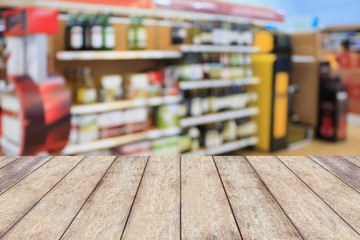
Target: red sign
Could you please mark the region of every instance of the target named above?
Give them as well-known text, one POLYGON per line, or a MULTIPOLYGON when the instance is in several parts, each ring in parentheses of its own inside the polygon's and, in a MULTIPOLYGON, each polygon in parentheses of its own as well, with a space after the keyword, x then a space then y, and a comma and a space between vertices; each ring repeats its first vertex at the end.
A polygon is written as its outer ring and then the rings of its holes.
POLYGON ((71 2, 82 3, 99 4, 117 6, 127 7, 140 8, 151 8, 152 6, 152 0, 59 0, 62 1, 71 2))
POLYGON ((8 35, 16 35, 33 34, 40 33, 53 34, 57 34, 58 30, 58 11, 52 9, 30 8, 18 8, 10 10, 3 12, 3 18, 5 22, 6 29, 5 34, 8 35))

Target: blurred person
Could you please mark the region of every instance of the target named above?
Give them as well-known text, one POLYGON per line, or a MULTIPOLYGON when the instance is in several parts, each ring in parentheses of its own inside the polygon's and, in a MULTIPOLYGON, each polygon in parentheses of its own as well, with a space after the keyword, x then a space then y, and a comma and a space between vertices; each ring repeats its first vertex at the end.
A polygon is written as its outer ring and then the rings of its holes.
POLYGON ((341 43, 339 51, 337 58, 339 67, 342 68, 354 68, 358 67, 358 54, 350 49, 350 41, 347 39, 341 43))

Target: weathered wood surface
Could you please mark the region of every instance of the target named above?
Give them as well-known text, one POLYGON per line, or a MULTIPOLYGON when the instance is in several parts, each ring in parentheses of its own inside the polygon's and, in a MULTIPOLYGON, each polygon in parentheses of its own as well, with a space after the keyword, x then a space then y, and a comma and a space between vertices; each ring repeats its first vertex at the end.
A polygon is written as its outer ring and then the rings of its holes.
POLYGON ((347 186, 348 185, 312 160, 307 157, 279 157, 280 160, 299 178, 309 187, 328 205, 343 219, 358 232, 360 232, 360 194, 355 190, 347 186))
POLYGON ((259 179, 254 171, 244 157, 214 157, 217 166, 226 191, 233 209, 243 237, 245 239, 264 239, 264 235, 269 239, 301 239, 301 237, 275 200, 267 190, 265 186, 259 179))
POLYGON ((180 239, 180 166, 179 161, 180 157, 151 157, 148 163, 131 211, 128 220, 122 239, 180 239))
POLYGON ((212 157, 183 157, 181 164, 182 188, 182 237, 185 239, 242 239, 226 196, 220 180, 214 163, 212 157))
POLYGON ((355 189, 360 193, 360 178, 357 176, 360 176, 360 167, 358 167, 345 159, 341 157, 311 157, 311 158, 323 167, 351 186, 355 189))
POLYGON ((7 157, 1 156, 0 159, 0 168, 4 167, 5 166, 18 158, 20 157, 18 156, 13 156, 7 157))
POLYGON ((72 171, 51 191, 29 212, 14 225, 8 232, 3 235, 3 239, 42 239, 46 240, 51 239, 59 239, 62 235, 90 195, 97 184, 102 178, 113 161, 115 157, 87 157, 87 161, 83 161, 72 171))
MULTIPOLYGON (((280 204, 287 215, 297 228, 301 235, 307 239, 359 239, 360 235, 351 227, 319 197, 294 174, 279 160, 275 157, 247 157, 250 163, 268 188, 280 204)), ((298 160, 300 164, 302 160, 298 160)))
POLYGON ((120 239, 122 233, 124 229, 126 220, 128 215, 145 168, 148 157, 127 157, 125 158, 117 159, 104 178, 65 233, 62 239, 77 239, 81 240, 86 239, 120 239))
POLYGON ((355 165, 359 167, 360 167, 360 157, 358 156, 344 156, 341 158, 344 158, 355 165))
POLYGON ((1 195, 0 196, 0 237, 28 211, 52 188, 84 158, 82 157, 55 157, 45 163, 43 167, 36 170, 17 184, 1 195))
POLYGON ((352 157, 192 157, 34 157, 4 158, 0 159, 0 239, 176 239, 341 239, 360 239, 360 194, 359 189, 360 175, 359 158, 352 157))
POLYGON ((10 187, 39 167, 51 158, 49 157, 21 157, 13 161, 9 164, 0 169, 0 193, 4 192, 5 191, 10 187))

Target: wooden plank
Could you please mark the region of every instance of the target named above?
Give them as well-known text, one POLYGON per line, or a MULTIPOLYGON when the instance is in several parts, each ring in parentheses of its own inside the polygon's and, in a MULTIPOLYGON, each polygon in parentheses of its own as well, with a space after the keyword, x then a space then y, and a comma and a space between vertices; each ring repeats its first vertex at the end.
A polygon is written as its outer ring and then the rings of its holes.
POLYGON ((7 232, 3 235, 3 239, 59 239, 83 205, 101 179, 109 168, 115 157, 87 157, 78 165, 53 189, 36 205, 7 232))
POLYGON ((180 166, 179 157, 151 157, 148 163, 130 214, 123 234, 122 239, 180 239, 180 166))
POLYGON ((4 167, 0 169, 0 194, 2 193, 15 184, 20 180, 25 177, 33 171, 49 160, 52 157, 48 157, 41 156, 37 157, 21 157, 12 162, 4 167))
POLYGON ((132 204, 142 176, 145 168, 148 157, 121 157, 116 160, 96 190, 89 199, 65 233, 62 239, 77 239, 81 240, 86 239, 120 239, 122 233, 132 204))
POLYGON ((360 157, 356 156, 341 156, 344 158, 355 165, 359 167, 360 167, 360 157))
POLYGON ((309 188, 298 178, 282 163, 275 157, 247 157, 250 163, 287 215, 293 223, 303 238, 308 239, 359 239, 359 235, 343 220, 325 203, 309 188))
POLYGON ((234 217, 218 174, 214 163, 212 157, 182 157, 181 162, 181 175, 182 197, 181 201, 182 231, 182 239, 241 239, 241 235, 239 231, 234 217))
POLYGON ((279 159, 290 169, 309 187, 340 216, 359 233, 360 231, 360 194, 355 190, 309 158, 304 156, 294 157, 285 157, 279 157, 279 159))
POLYGON ((311 158, 326 169, 334 174, 345 182, 350 185, 360 193, 360 167, 358 167, 345 159, 341 157, 311 157, 311 158))
POLYGON ((7 191, 0 195, 0 237, 25 214, 52 188, 75 166, 84 158, 82 157, 56 157, 51 159, 42 166, 7 191))
POLYGON ((10 163, 19 158, 19 156, 11 156, 7 157, 1 156, 0 159, 0 168, 4 167, 5 166, 10 163))
POLYGON ((246 160, 242 157, 214 157, 217 166, 223 183, 240 229, 242 234, 243 239, 302 239, 298 232, 269 192, 246 160))

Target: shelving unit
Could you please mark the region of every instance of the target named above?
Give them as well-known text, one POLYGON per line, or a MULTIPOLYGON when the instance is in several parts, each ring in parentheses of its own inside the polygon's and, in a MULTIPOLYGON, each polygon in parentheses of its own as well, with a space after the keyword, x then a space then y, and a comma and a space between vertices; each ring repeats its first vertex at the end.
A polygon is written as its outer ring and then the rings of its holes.
POLYGON ((166 104, 173 104, 178 103, 182 100, 182 96, 165 96, 163 97, 153 97, 146 99, 123 100, 119 101, 111 102, 98 103, 82 105, 76 105, 71 108, 72 115, 80 115, 105 112, 132 108, 150 106, 158 106, 166 104))
POLYGON ((190 81, 184 81, 179 84, 181 90, 203 89, 207 88, 228 87, 235 85, 239 86, 248 85, 254 85, 259 83, 260 81, 261 80, 257 77, 251 77, 249 78, 245 78, 233 80, 224 80, 220 79, 218 80, 210 80, 190 81))
POLYGON ((218 53, 223 52, 232 52, 251 53, 255 53, 259 52, 259 48, 252 46, 230 46, 210 45, 182 45, 180 48, 182 52, 214 52, 218 53))
POLYGON ((60 51, 56 53, 56 59, 60 61, 65 61, 86 60, 125 60, 148 59, 176 59, 182 57, 182 53, 178 51, 151 51, 146 50, 142 51, 60 51))
POLYGON ((201 125, 211 123, 224 121, 234 119, 246 117, 253 116, 259 113, 259 108, 257 107, 252 107, 240 110, 228 111, 216 113, 193 117, 184 118, 180 120, 180 126, 183 127, 188 127, 201 125))
POLYGON ((187 153, 183 154, 183 156, 197 156, 212 155, 216 155, 225 153, 238 150, 244 148, 255 145, 258 141, 258 137, 253 136, 248 138, 243 139, 232 142, 226 143, 220 146, 214 148, 204 149, 199 151, 187 153))
POLYGON ((72 145, 67 146, 62 152, 62 154, 67 155, 72 155, 76 154, 85 153, 91 151, 104 149, 111 148, 126 144, 133 143, 138 141, 155 139, 157 138, 176 135, 181 132, 181 128, 170 128, 166 129, 155 129, 142 132, 138 133, 125 135, 117 137, 104 139, 99 140, 87 143, 72 145))

